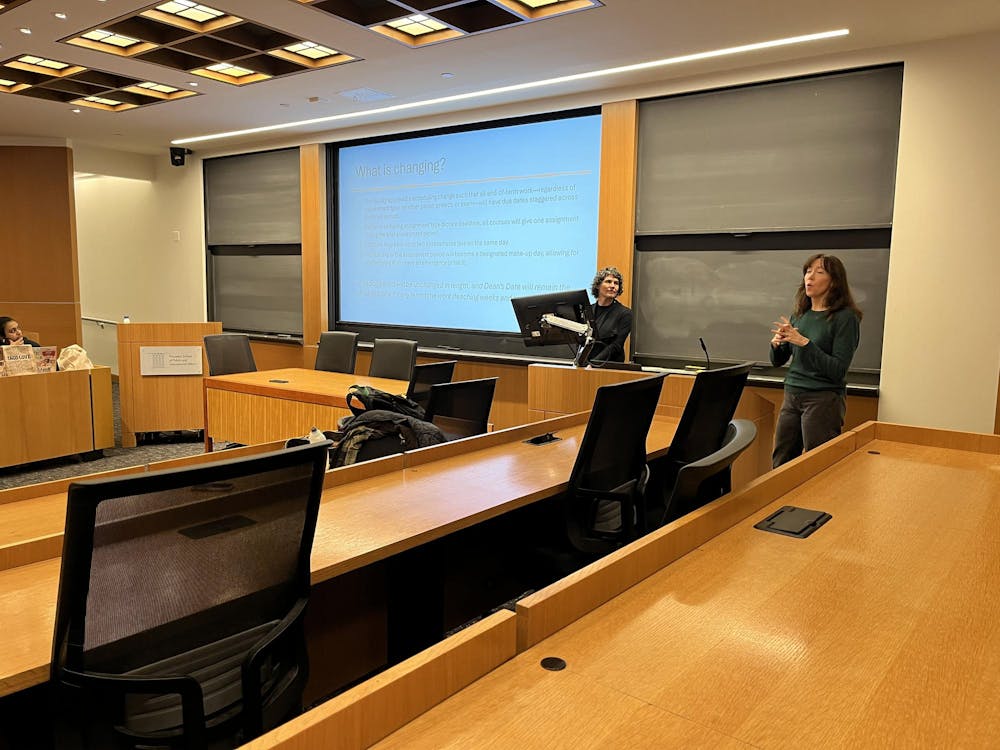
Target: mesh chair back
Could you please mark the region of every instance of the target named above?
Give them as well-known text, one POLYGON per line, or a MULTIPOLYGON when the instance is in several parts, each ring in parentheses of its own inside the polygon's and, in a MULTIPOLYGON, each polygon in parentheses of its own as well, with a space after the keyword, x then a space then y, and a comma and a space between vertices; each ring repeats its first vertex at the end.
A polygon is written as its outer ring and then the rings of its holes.
POLYGON ((482 434, 487 431, 497 377, 432 385, 424 420, 431 422, 441 429, 447 439, 452 440, 482 434))
POLYGON ((698 373, 667 456, 668 464, 681 465, 701 459, 720 448, 743 392, 752 364, 748 363, 698 373))
MULTIPOLYGON (((302 612, 309 592, 309 560, 329 446, 327 441, 269 454, 129 477, 76 482, 70 486, 56 620, 52 680, 86 690, 93 672, 109 676, 125 702, 107 711, 126 715, 125 725, 133 732, 156 731, 188 724, 187 710, 176 697, 148 696, 156 690, 130 690, 129 681, 163 675, 190 675, 201 688, 204 719, 232 713, 235 705, 259 716, 265 707, 249 704, 242 675, 249 652, 295 611, 302 612)), ((305 661, 301 665, 271 662, 255 676, 263 694, 278 681, 301 688, 305 678, 305 661)))
POLYGON ((321 333, 315 366, 316 370, 345 373, 353 373, 355 368, 357 333, 342 331, 329 331, 321 333))
POLYGON ((415 365, 406 396, 417 403, 426 410, 429 399, 431 386, 451 382, 457 361, 446 361, 415 365))
POLYGON ((665 375, 659 375, 598 388, 585 433, 570 476, 566 510, 569 537, 576 548, 590 552, 606 551, 610 542, 628 541, 635 521, 642 522, 644 513, 635 503, 641 503, 641 491, 646 475, 646 439, 653 418, 665 375), (610 500, 621 505, 614 513, 618 518, 617 528, 597 539, 594 534, 595 516, 599 511, 599 503, 610 500), (591 537, 594 541, 593 546, 587 542, 591 537))
POLYGON ((375 338, 371 362, 368 376, 410 381, 416 360, 417 341, 401 339, 383 339, 375 338))
POLYGON ((209 364, 209 374, 213 376, 257 371, 248 335, 242 334, 214 334, 204 336, 204 342, 206 354, 209 364))
POLYGON ((662 523, 667 523, 681 517, 705 504, 721 497, 731 491, 731 465, 753 442, 757 433, 756 425, 751 420, 735 420, 729 423, 722 445, 718 450, 698 460, 683 466, 678 471, 674 485, 666 498, 662 523))

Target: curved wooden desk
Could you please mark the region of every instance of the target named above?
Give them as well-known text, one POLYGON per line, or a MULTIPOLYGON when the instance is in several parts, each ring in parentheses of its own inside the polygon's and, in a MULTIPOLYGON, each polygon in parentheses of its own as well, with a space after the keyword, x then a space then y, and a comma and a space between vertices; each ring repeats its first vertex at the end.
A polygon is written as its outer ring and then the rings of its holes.
MULTIPOLYGON (((806 462, 767 476, 747 489, 741 500, 774 498, 763 507, 523 653, 388 737, 378 748, 541 747, 966 747, 995 745, 1000 718, 997 696, 1000 655, 995 616, 1000 607, 998 535, 1000 531, 1000 438, 874 424, 831 444, 832 465, 815 464, 795 489, 777 492, 806 462), (827 511, 833 518, 806 540, 759 531, 753 525, 786 504, 827 511), (562 672, 543 671, 538 662, 549 655, 563 658, 568 667, 562 672)), ((643 546, 668 545, 684 535, 683 520, 559 584, 569 598, 585 595, 602 570, 629 564, 643 546)), ((518 626, 533 609, 547 607, 545 590, 519 604, 518 626)), ((704 523, 713 511, 704 509, 685 523, 704 523)))
MULTIPOLYGON (((589 414, 585 413, 473 437, 328 472, 312 551, 312 581, 316 585, 558 493, 565 488, 589 414), (564 439, 538 447, 521 441, 551 430, 564 439)), ((65 511, 65 494, 48 492, 37 508, 30 507, 25 487, 12 503, 0 503, 0 528, 23 514, 35 511, 28 536, 18 539, 0 537, 5 557, 13 567, 0 570, 0 612, 4 614, 5 634, 0 646, 0 696, 44 682, 48 677, 60 558, 40 559, 40 554, 59 554, 65 511)), ((657 418, 651 428, 646 448, 651 458, 663 455, 669 447, 677 422, 657 418)), ((219 458, 230 458, 258 447, 216 453, 219 458)), ((337 611, 343 613, 343 601, 336 601, 337 611)), ((212 460, 204 455, 192 460, 212 460)))
POLYGON ((986 747, 995 745, 1000 725, 1000 644, 997 639, 1000 508, 1000 437, 869 423, 518 602, 515 635, 508 612, 501 612, 323 704, 245 746, 247 750, 504 748, 825 747, 986 747), (833 518, 806 540, 754 530, 753 525, 784 505, 826 510, 833 518), (566 661, 563 671, 545 671, 539 661, 554 655, 566 661))

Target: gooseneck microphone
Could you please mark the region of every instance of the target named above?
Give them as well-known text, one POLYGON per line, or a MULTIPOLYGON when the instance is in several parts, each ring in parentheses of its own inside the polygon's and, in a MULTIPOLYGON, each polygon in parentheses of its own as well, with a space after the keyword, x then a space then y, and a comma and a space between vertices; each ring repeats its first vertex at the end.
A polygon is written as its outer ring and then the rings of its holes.
POLYGON ((711 364, 707 348, 704 342, 703 338, 699 337, 699 342, 703 351, 704 351, 706 359, 706 365, 707 365, 706 369, 711 369, 711 364))

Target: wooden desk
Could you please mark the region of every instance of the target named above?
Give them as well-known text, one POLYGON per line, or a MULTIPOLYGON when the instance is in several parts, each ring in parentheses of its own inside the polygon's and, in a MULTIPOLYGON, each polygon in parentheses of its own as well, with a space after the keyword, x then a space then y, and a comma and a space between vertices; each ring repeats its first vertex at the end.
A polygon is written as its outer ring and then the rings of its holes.
POLYGON ((96 367, 88 370, 75 370, 15 376, 0 377, 0 400, 4 413, 0 423, 0 444, 4 447, 0 459, 0 468, 113 447, 114 437, 111 396, 111 376, 109 367, 96 367))
POLYGON ((286 439, 308 433, 313 426, 323 430, 335 430, 338 419, 349 414, 345 400, 348 389, 355 384, 369 385, 389 393, 405 394, 409 382, 350 374, 336 373, 298 368, 279 369, 204 378, 205 439, 207 451, 212 449, 212 439, 249 445, 286 439))
MULTIPOLYGON (((659 545, 663 555, 693 528, 740 509, 759 508, 703 544, 694 540, 675 561, 527 650, 386 738, 377 748, 634 747, 982 747, 995 745, 1000 732, 1000 642, 997 637, 1000 564, 1000 437, 870 424, 753 483, 744 493, 735 493, 615 553, 554 586, 581 593, 617 565, 622 572, 659 545), (752 525, 785 504, 828 511, 833 519, 805 540, 758 531, 752 525), (551 655, 567 661, 565 671, 545 672, 538 663, 551 655)), ((281 743, 260 741, 254 748, 307 748, 287 726, 281 743)), ((544 605, 547 591, 525 599, 525 610, 544 605)), ((518 627, 527 613, 519 603, 518 627)))
MULTIPOLYGON (((461 440, 328 472, 312 551, 312 578, 314 585, 342 575, 565 490, 588 414, 580 414, 461 440), (541 446, 526 445, 522 440, 551 430, 564 439, 541 446)), ((0 571, 0 611, 4 614, 5 636, 0 645, 0 696, 46 681, 48 674, 60 559, 54 557, 0 571)), ((677 422, 658 418, 650 430, 647 448, 651 458, 665 454, 677 422)), ((59 502, 48 502, 48 531, 32 526, 32 535, 53 534, 52 525, 62 523, 59 502)), ((7 554, 16 560, 20 551, 11 548, 7 554)), ((49 545, 62 544, 58 538, 46 541, 49 545)), ((33 546, 34 537, 23 542, 33 546)), ((222 457, 235 455, 226 450, 222 457)))

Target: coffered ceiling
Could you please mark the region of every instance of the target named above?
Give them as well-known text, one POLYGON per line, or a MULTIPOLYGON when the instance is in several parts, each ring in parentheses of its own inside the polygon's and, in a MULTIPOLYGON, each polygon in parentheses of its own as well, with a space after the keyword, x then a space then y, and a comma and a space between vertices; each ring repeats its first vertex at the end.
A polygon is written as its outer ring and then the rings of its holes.
MULTIPOLYGON (((63 138, 126 151, 161 154, 174 139, 382 110, 366 117, 386 120, 385 107, 443 100, 406 111, 410 115, 494 105, 519 99, 556 96, 801 57, 1000 29, 1000 3, 995 0, 843 0, 293 0, 165 0, 153 3, 124 0, 0 0, 0 138, 63 138), (669 67, 635 68, 604 77, 578 77, 582 73, 842 28, 851 34, 814 43, 683 62, 669 67), (561 78, 565 80, 517 91, 516 85, 561 78), (479 98, 466 95, 497 87, 505 89, 479 98)), ((288 132, 297 135, 336 129, 338 122, 302 124, 288 132)), ((348 124, 366 121, 364 114, 348 124)))

